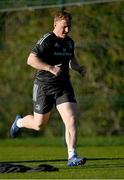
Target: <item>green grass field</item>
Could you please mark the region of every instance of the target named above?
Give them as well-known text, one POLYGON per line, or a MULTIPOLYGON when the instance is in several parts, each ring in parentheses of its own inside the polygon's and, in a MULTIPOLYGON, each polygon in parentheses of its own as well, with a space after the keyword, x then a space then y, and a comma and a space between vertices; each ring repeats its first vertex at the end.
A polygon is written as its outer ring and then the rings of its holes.
POLYGON ((88 160, 85 166, 81 167, 67 167, 66 164, 67 153, 62 138, 46 138, 40 137, 42 138, 38 138, 4 139, 0 139, 0 162, 9 162, 19 164, 21 164, 32 167, 39 164, 49 164, 59 168, 59 171, 55 172, 48 172, 16 173, 0 173, 0 179, 115 179, 124 178, 124 137, 113 137, 81 138, 79 139, 77 149, 81 156, 86 156, 88 160))

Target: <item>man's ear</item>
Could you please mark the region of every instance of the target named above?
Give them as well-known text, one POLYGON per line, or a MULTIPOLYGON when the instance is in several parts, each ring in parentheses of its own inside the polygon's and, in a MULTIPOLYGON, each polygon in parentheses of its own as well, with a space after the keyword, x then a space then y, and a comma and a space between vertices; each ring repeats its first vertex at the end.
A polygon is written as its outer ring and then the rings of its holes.
POLYGON ((54 22, 54 29, 56 25, 56 22, 54 22))

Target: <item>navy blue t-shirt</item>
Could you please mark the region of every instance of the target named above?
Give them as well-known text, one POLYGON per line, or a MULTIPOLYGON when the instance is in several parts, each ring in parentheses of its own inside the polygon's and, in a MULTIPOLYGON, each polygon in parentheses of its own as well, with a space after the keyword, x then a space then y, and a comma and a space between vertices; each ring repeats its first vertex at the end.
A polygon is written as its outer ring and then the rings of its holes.
POLYGON ((35 53, 38 58, 42 61, 52 66, 61 64, 61 66, 60 66, 62 73, 57 76, 47 71, 41 70, 39 70, 36 74, 36 79, 38 79, 42 84, 42 88, 45 92, 50 91, 50 93, 55 91, 59 91, 62 89, 68 89, 71 85, 70 86, 69 66, 69 62, 72 57, 73 59, 74 53, 74 43, 72 39, 68 36, 64 38, 60 38, 58 37, 52 32, 53 33, 48 33, 46 34, 42 37, 40 39, 36 44, 34 48, 32 49, 32 53, 35 53))

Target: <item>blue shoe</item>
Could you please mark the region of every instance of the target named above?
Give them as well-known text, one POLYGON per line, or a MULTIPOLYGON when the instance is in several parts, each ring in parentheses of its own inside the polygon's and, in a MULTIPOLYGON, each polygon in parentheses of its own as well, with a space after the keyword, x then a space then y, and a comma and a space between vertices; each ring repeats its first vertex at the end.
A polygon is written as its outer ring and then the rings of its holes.
POLYGON ((76 156, 74 156, 70 159, 68 161, 67 166, 73 166, 84 165, 86 162, 86 158, 84 158, 74 155, 76 156))
POLYGON ((17 115, 11 127, 10 132, 10 136, 13 138, 17 137, 20 130, 20 129, 16 124, 19 118, 23 118, 19 115, 17 115))

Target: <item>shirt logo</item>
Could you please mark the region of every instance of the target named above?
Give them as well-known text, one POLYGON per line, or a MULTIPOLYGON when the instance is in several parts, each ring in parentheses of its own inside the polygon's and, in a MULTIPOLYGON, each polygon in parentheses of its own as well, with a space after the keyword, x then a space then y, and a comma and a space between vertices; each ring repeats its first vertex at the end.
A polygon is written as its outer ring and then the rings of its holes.
POLYGON ((40 109, 40 105, 38 104, 36 104, 35 109, 39 111, 40 109))
POLYGON ((56 42, 54 46, 55 47, 60 47, 58 43, 56 42))

